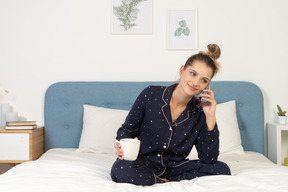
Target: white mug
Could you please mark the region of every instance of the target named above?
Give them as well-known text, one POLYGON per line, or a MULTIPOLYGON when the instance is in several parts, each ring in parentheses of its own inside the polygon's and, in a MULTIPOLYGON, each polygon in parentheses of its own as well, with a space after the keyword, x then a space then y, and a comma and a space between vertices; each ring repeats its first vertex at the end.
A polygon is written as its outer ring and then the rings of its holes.
POLYGON ((114 148, 116 147, 116 143, 120 143, 121 147, 121 148, 123 151, 123 156, 124 160, 133 161, 135 161, 137 158, 139 153, 140 147, 140 140, 129 138, 124 138, 119 141, 115 141, 114 144, 114 148))

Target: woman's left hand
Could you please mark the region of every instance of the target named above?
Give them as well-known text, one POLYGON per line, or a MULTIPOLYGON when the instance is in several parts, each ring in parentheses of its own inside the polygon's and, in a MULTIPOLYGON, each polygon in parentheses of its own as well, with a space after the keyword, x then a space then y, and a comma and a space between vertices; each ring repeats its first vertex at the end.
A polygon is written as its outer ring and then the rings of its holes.
POLYGON ((216 105, 217 103, 214 97, 214 92, 210 89, 211 85, 210 85, 208 89, 202 90, 208 94, 203 94, 199 95, 201 96, 203 100, 207 101, 206 103, 202 102, 201 105, 206 116, 206 122, 208 130, 212 131, 214 129, 216 122, 216 105))

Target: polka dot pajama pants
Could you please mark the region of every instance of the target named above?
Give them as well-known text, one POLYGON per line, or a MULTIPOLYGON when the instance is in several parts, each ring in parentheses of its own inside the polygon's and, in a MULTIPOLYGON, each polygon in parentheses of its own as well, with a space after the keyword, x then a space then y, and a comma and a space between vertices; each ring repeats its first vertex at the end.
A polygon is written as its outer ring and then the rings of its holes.
MULTIPOLYGON (((152 185, 156 183, 161 183, 165 182, 156 177, 151 168, 151 167, 140 158, 135 161, 129 161, 121 160, 117 159, 113 166, 112 165, 111 174, 112 180, 118 183, 129 183, 137 185, 152 185)), ((212 175, 231 175, 229 167, 225 163, 218 161, 214 164, 203 164, 198 160, 192 160, 178 167, 171 168, 167 168, 165 172, 159 177, 165 178, 171 181, 190 180, 197 177, 212 175)))

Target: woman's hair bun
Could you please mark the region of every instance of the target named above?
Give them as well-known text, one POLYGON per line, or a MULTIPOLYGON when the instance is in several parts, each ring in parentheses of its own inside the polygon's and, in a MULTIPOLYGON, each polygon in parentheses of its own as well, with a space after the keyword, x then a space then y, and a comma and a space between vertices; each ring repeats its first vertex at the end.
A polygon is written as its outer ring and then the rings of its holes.
POLYGON ((221 51, 220 47, 216 44, 210 44, 206 47, 208 47, 208 55, 214 59, 215 60, 216 60, 220 57, 221 53, 221 51))

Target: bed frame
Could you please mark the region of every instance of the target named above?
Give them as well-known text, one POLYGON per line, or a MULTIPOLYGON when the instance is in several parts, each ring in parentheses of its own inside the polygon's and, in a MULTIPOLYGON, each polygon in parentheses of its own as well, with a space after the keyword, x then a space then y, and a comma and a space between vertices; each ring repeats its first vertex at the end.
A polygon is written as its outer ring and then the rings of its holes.
MULTIPOLYGON (((52 148, 78 148, 80 138, 82 129, 83 104, 87 104, 116 109, 130 109, 139 93, 148 85, 170 85, 174 82, 59 82, 51 85, 47 90, 45 97, 44 115, 45 131, 45 149, 46 151, 52 148)), ((237 114, 242 143, 245 151, 254 151, 264 154, 264 117, 263 96, 261 90, 254 83, 239 81, 215 81, 210 85, 214 92, 217 103, 226 102, 232 100, 236 100, 237 114)))

